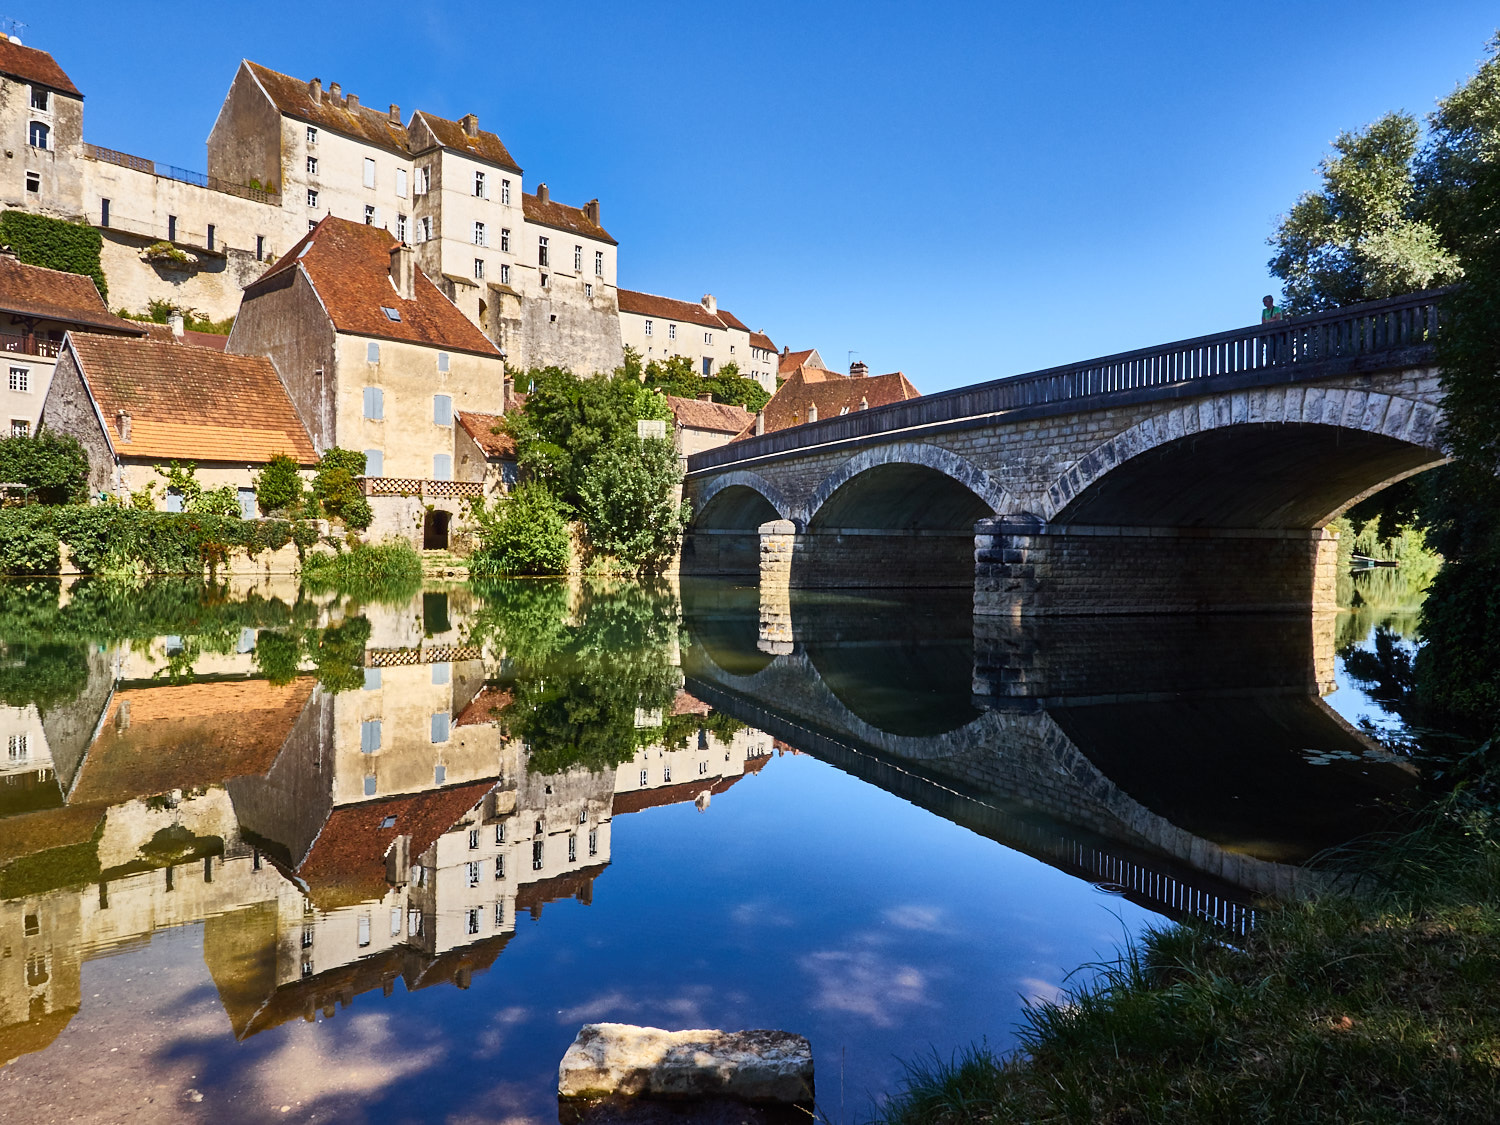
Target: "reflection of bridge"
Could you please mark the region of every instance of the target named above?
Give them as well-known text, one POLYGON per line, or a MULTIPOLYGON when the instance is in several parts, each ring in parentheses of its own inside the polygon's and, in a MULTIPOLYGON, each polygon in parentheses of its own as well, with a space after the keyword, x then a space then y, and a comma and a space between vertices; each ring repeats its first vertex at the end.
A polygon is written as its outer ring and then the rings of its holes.
POLYGON ((1146 621, 1127 619, 1036 621, 1024 629, 981 626, 975 638, 953 637, 952 622, 967 626, 967 614, 924 613, 917 603, 775 594, 688 585, 683 592, 695 643, 684 651, 689 690, 734 717, 955 822, 1090 880, 1119 884, 1153 908, 1244 925, 1246 906, 1258 896, 1296 894, 1314 878, 1298 862, 1379 822, 1372 802, 1407 785, 1408 775, 1323 704, 1318 690, 1331 676, 1331 622, 1315 633, 1305 618, 1146 621), (1349 768, 1314 767, 1303 753, 1310 748, 1348 757, 1349 768), (947 685, 932 679, 933 667, 946 669, 947 685), (970 697, 970 674, 983 695, 970 697))
POLYGON ((1323 528, 1349 504, 1385 485, 1438 463, 1439 387, 1431 362, 1439 294, 1428 292, 1202 338, 960 389, 751 438, 690 457, 686 494, 696 514, 684 547, 684 573, 755 576, 796 587, 974 586, 976 612, 1006 616, 1066 612, 1331 608, 1336 546, 1323 528))

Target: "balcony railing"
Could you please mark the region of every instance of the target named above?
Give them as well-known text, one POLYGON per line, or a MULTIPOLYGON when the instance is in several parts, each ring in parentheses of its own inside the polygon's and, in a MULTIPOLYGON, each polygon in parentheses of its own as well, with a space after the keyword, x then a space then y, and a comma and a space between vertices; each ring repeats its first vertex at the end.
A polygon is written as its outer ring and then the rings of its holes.
POLYGON ((1288 379, 1315 378, 1368 363, 1430 360, 1442 302, 1451 289, 1421 292, 1171 343, 974 385, 788 428, 705 451, 689 458, 689 471, 700 471, 750 458, 897 430, 983 416, 1022 408, 1077 401, 1122 392, 1161 388, 1211 378, 1267 372, 1269 382, 1283 371, 1288 379))
POLYGON ((165 178, 171 179, 257 202, 280 205, 280 193, 223 180, 216 177, 87 143, 84 146, 86 155, 98 161, 165 178))
POLYGON ((375 477, 357 477, 364 496, 400 496, 439 499, 452 499, 468 497, 483 497, 485 484, 481 481, 436 480, 409 478, 375 477))
POLYGON ((23 354, 49 358, 57 358, 62 343, 25 334, 0 333, 0 351, 15 354, 23 354))

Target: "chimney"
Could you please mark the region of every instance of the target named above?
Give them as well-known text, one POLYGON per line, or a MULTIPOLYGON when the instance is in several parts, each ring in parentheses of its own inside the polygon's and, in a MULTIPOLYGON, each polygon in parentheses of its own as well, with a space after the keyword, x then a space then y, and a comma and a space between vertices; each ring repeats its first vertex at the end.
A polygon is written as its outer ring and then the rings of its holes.
POLYGON ((131 416, 127 411, 121 410, 116 414, 117 430, 121 443, 127 443, 131 442, 131 416))
POLYGON ((867 398, 862 398, 860 402, 859 409, 864 410, 868 409, 868 402, 867 398))
POLYGON ((477 115, 470 113, 463 116, 460 120, 460 124, 464 133, 471 138, 476 138, 479 133, 477 115))
POLYGON ((781 354, 785 356, 789 354, 789 346, 784 344, 783 350, 781 354))
POLYGON ((863 378, 868 376, 868 367, 863 361, 855 361, 850 365, 849 376, 852 378, 863 378))
POLYGON ((588 221, 597 226, 600 221, 600 209, 599 200, 595 198, 584 205, 583 211, 585 216, 588 221))
POLYGON ((335 105, 339 104, 341 97, 341 87, 339 83, 330 83, 329 90, 329 94, 335 105))
POLYGON ((549 201, 549 194, 547 185, 544 183, 537 184, 536 197, 540 203, 545 203, 549 201))
POLYGON ((816 404, 814 403, 809 406, 807 422, 813 423, 818 421, 818 410, 816 404))
POLYGON ((308 90, 311 100, 316 104, 321 104, 322 96, 322 86, 320 78, 314 77, 308 84, 308 90))
POLYGON ((501 413, 502 415, 508 412, 515 393, 513 377, 507 373, 503 376, 502 383, 502 394, 501 413))
POLYGON ((358 96, 351 93, 347 96, 346 103, 347 108, 352 111, 358 110, 360 105, 358 96))
POLYGON ((755 415, 754 432, 756 436, 762 436, 765 432, 765 417, 763 409, 755 415))
POLYGON ((697 400, 701 402, 712 402, 713 398, 711 393, 705 393, 697 395, 697 400))
POLYGON ((391 247, 389 272, 391 280, 399 296, 407 300, 414 300, 414 286, 415 264, 413 251, 405 243, 397 243, 391 247))
POLYGON ((716 314, 716 298, 711 294, 705 294, 701 299, 702 306, 711 314, 716 314))
POLYGON ((167 322, 172 331, 174 336, 180 340, 184 337, 185 327, 184 318, 182 312, 175 310, 169 314, 167 322))
POLYGON ((401 117, 399 105, 392 103, 389 108, 389 112, 388 117, 391 124, 401 125, 401 117))

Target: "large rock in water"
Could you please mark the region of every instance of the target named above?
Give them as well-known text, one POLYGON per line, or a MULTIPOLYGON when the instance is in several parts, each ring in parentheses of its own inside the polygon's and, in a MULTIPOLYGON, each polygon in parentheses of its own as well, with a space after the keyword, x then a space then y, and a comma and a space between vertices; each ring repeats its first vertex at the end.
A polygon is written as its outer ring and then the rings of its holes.
POLYGON ((811 1103, 813 1099, 813 1059, 808 1039, 788 1032, 765 1030, 730 1032, 714 1030, 669 1031, 632 1025, 603 1023, 584 1025, 559 1066, 559 1096, 563 1098, 598 1098, 613 1095, 654 1098, 697 1098, 726 1096, 752 1102, 811 1103))

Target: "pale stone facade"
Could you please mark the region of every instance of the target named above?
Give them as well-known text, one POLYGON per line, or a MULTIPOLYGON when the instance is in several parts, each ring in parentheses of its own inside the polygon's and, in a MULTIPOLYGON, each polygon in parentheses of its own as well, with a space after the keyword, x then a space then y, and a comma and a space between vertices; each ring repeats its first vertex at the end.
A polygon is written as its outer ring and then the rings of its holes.
POLYGON ((728 363, 734 363, 742 376, 753 378, 767 391, 776 391, 777 354, 772 343, 763 333, 753 332, 726 310, 720 308, 713 294, 706 294, 696 303, 626 290, 620 294, 620 328, 623 345, 634 349, 645 363, 680 357, 689 359, 697 373, 706 376, 719 373, 728 363))

